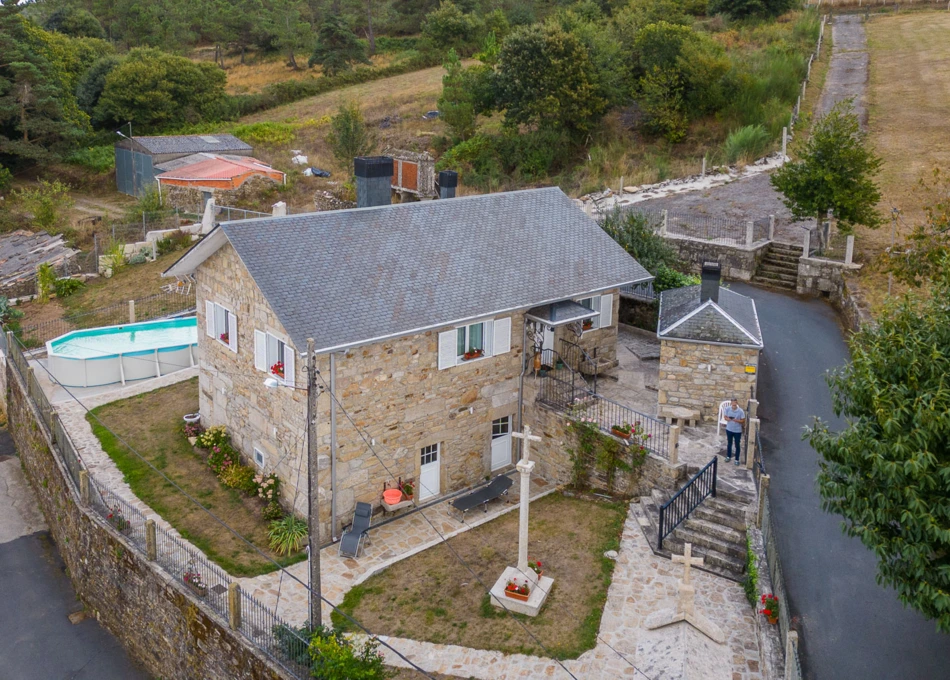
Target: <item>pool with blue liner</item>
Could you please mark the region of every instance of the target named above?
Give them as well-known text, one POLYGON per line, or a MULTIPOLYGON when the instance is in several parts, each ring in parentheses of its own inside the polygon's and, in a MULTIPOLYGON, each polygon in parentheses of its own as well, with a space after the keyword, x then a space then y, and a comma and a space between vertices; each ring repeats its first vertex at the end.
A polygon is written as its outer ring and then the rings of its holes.
POLYGON ((196 365, 197 351, 197 317, 187 317, 72 331, 47 342, 48 368, 56 381, 66 387, 91 387, 157 377, 196 365))

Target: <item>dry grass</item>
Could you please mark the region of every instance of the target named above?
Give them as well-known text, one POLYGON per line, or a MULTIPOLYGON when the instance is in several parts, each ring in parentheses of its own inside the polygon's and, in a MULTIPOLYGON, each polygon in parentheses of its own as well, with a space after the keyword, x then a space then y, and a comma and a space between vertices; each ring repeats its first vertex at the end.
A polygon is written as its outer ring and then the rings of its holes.
MULTIPOLYGON (((268 550, 267 524, 261 517, 262 502, 223 486, 208 467, 202 455, 191 447, 181 431, 182 414, 196 412, 198 407, 198 384, 195 378, 171 386, 99 407, 93 412, 105 426, 133 445, 140 454, 235 531, 249 540, 271 558, 278 558, 268 550)), ((276 567, 239 538, 223 527, 140 459, 90 416, 90 422, 104 449, 116 463, 134 493, 221 567, 234 576, 252 576, 273 571, 276 567)), ((302 554, 283 561, 287 563, 300 561, 302 554)))
MULTIPOLYGON (((922 217, 927 193, 920 191, 919 180, 928 179, 933 167, 950 168, 950 137, 947 133, 947 112, 950 106, 950 12, 942 11, 876 17, 867 24, 868 42, 870 52, 869 111, 869 127, 873 145, 884 162, 880 178, 883 199, 880 205, 881 211, 889 213, 894 206, 902 211, 902 219, 897 226, 897 243, 922 217)), ((860 230, 856 240, 865 261, 875 258, 891 243, 891 228, 886 226, 876 231, 860 230)), ((872 310, 879 308, 886 296, 886 275, 878 268, 865 269, 860 277, 872 310)))
MULTIPOLYGON (((286 56, 271 56, 263 60, 246 59, 244 64, 240 64, 238 57, 230 57, 225 59, 227 74, 227 91, 231 94, 251 94, 259 92, 267 85, 291 80, 310 80, 323 77, 319 68, 311 69, 307 65, 309 54, 298 54, 294 57, 300 68, 296 70, 288 66, 286 56)), ((393 60, 394 54, 374 55, 371 59, 374 66, 381 67, 388 66, 393 60)))
MULTIPOLYGON (((482 649, 494 649, 510 653, 544 654, 544 650, 508 615, 490 604, 484 589, 445 546, 437 546, 398 563, 349 591, 340 608, 377 633, 482 649)), ((555 578, 555 585, 540 615, 536 618, 518 617, 551 654, 559 658, 574 658, 594 646, 614 562, 603 557, 603 551, 617 548, 625 514, 625 505, 599 503, 553 494, 532 503, 530 527, 531 545, 530 559, 541 559, 546 574, 555 578)), ((518 514, 511 513, 451 539, 452 548, 471 566, 481 581, 490 586, 517 557, 518 514)), ((334 616, 335 624, 343 624, 342 617, 334 616)))

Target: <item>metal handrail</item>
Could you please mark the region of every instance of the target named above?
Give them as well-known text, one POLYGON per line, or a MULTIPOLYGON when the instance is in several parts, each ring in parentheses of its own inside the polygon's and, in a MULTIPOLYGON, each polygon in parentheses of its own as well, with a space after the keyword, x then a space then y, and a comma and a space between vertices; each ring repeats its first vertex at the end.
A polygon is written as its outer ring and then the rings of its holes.
POLYGON ((657 550, 661 550, 664 538, 674 531, 678 525, 686 519, 692 511, 709 496, 716 497, 717 462, 719 457, 714 457, 709 463, 692 477, 682 488, 660 507, 658 527, 658 539, 657 550), (668 512, 673 514, 672 523, 666 522, 668 512))

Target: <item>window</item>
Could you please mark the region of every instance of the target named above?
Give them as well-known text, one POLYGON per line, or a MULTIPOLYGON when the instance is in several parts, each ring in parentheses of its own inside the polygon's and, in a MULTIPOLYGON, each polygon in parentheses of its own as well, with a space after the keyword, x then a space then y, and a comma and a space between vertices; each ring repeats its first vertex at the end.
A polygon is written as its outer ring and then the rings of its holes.
POLYGON ((494 439, 508 435, 510 432, 510 416, 506 416, 492 421, 492 439, 494 439))
POLYGON ((206 332, 208 336, 213 338, 233 351, 237 353, 237 319, 233 312, 214 302, 206 301, 206 332))
POLYGON ((270 333, 255 330, 255 369, 271 374, 285 384, 293 386, 295 378, 295 351, 285 341, 270 333))
POLYGON ((582 321, 582 327, 585 332, 587 331, 610 327, 612 324, 613 300, 613 294, 605 294, 575 300, 577 303, 597 313, 597 315, 588 320, 582 321))
POLYGON ((484 340, 485 332, 485 322, 457 328, 457 360, 464 361, 479 358, 487 354, 484 340))
MULTIPOLYGON (((577 300, 579 304, 593 311, 600 312, 600 305, 601 303, 600 296, 596 296, 577 300)), ((594 330, 600 328, 600 320, 598 315, 594 317, 583 321, 582 324, 584 330, 594 330)))
POLYGON ((258 468, 263 472, 266 462, 266 454, 261 450, 255 447, 253 450, 254 456, 254 461, 258 468))
POLYGON ((438 462, 439 452, 439 444, 432 444, 421 449, 421 465, 423 466, 438 462))

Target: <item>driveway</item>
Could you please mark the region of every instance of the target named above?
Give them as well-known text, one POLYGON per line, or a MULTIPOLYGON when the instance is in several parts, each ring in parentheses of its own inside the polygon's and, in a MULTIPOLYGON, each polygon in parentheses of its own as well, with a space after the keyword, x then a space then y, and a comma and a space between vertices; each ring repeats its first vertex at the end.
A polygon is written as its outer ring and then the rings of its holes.
POLYGON ((68 615, 82 612, 82 607, 65 572, 65 568, 23 473, 10 436, 6 429, 0 429, 0 604, 0 680, 133 680, 148 678, 146 674, 132 663, 123 647, 93 619, 75 618, 73 624, 68 615))
POLYGON ((848 360, 848 352, 835 311, 821 300, 806 300, 734 282, 732 289, 755 298, 765 343, 759 383, 765 461, 771 480, 770 493, 792 614, 802 631, 804 673, 809 680, 865 679, 908 680, 946 678, 950 672, 950 636, 937 633, 934 623, 901 605, 894 590, 878 586, 875 581, 876 557, 858 541, 841 532, 841 518, 821 511, 815 480, 818 470, 818 455, 801 439, 802 429, 816 415, 841 427, 843 423, 834 417, 824 373, 848 360))

